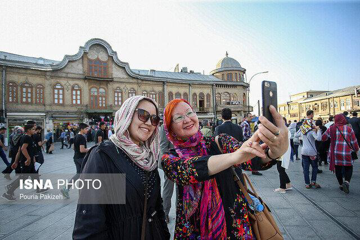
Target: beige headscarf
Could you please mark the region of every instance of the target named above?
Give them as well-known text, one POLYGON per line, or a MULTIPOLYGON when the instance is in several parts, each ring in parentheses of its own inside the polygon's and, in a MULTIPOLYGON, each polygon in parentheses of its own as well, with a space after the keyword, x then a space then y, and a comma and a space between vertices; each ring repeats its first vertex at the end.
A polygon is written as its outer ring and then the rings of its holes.
POLYGON ((114 127, 115 133, 109 139, 118 147, 123 150, 128 157, 138 166, 144 170, 149 171, 154 170, 157 166, 157 161, 159 154, 159 138, 158 127, 156 127, 153 133, 149 139, 140 146, 139 146, 132 141, 129 135, 128 129, 131 123, 136 109, 140 101, 145 99, 153 103, 156 107, 158 109, 157 103, 153 99, 142 96, 135 96, 126 100, 120 108, 116 113, 114 121, 114 127))

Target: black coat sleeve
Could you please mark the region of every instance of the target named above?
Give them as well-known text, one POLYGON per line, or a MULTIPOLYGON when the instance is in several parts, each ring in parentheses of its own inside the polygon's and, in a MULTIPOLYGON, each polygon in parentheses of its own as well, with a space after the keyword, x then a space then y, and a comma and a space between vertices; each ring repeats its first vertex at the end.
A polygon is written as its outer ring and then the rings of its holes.
MULTIPOLYGON (((100 239, 108 239, 108 230, 106 224, 106 204, 78 204, 77 208, 74 228, 73 235, 73 239, 91 239, 95 240, 100 239)), ((105 167, 105 163, 103 157, 104 155, 99 152, 97 148, 94 148, 91 152, 88 157, 89 158, 86 163, 81 173, 106 173, 105 167)), ((100 198, 106 196, 90 196, 93 197, 100 198)), ((81 191, 79 201, 81 201, 81 191)), ((89 195, 86 196, 89 197, 89 195)))

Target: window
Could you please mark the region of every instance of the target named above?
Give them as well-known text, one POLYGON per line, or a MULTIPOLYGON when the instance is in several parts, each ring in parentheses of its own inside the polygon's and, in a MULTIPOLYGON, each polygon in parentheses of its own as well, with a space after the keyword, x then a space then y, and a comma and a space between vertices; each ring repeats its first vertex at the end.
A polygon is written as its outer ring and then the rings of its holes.
POLYGON ((131 88, 128 93, 128 96, 129 98, 135 96, 136 94, 136 93, 135 89, 131 88))
POLYGON ((341 109, 341 110, 345 110, 345 102, 343 98, 340 103, 341 109))
POLYGON ((105 108, 106 106, 106 89, 102 88, 100 88, 92 87, 90 90, 90 107, 94 109, 99 108, 105 108))
POLYGON ((29 83, 25 83, 21 85, 21 102, 27 104, 31 104, 32 102, 32 93, 33 89, 32 85, 28 84, 29 83))
POLYGON ((93 108, 97 108, 98 106, 98 89, 96 88, 91 88, 90 91, 90 107, 93 108))
POLYGON ((115 89, 114 94, 114 105, 117 106, 121 106, 122 102, 122 91, 120 87, 119 87, 115 89))
POLYGON ((324 102, 322 103, 321 104, 321 111, 326 111, 327 109, 327 104, 328 103, 324 102))
POLYGON ((247 101, 246 100, 246 93, 243 93, 243 105, 246 105, 247 101))
POLYGON ((89 74, 90 76, 99 77, 108 77, 108 72, 107 74, 108 69, 107 62, 103 62, 98 59, 92 60, 88 59, 88 64, 89 70, 88 68, 89 74))
POLYGON ((54 87, 54 104, 59 105, 63 105, 64 103, 64 89, 62 85, 58 83, 54 87))
POLYGON ((360 100, 354 100, 354 106, 360 107, 360 100))
POLYGON ((336 101, 334 101, 334 108, 338 108, 338 102, 336 101))
POLYGON ((178 92, 176 92, 175 95, 175 99, 180 99, 181 98, 181 94, 178 92))
POLYGON ((225 76, 226 75, 222 74, 222 80, 225 80, 225 76))
POLYGON ((103 88, 99 88, 99 108, 105 108, 106 106, 106 90, 103 88))
POLYGON ((35 103, 38 104, 44 104, 44 86, 42 85, 37 85, 36 88, 35 92, 36 96, 35 103))
POLYGON ((208 94, 206 94, 206 108, 210 108, 211 106, 211 96, 208 92, 208 94))
POLYGON ((14 83, 10 82, 9 84, 8 82, 8 102, 11 103, 17 103, 18 88, 16 83, 14 83))
POLYGON ((148 97, 148 94, 146 90, 145 89, 142 93, 142 96, 147 97, 148 97))
POLYGON ((79 85, 76 84, 72 86, 72 105, 81 105, 81 87, 80 89, 79 85))
POLYGON ((221 105, 221 95, 222 94, 218 93, 216 95, 216 105, 221 105))
POLYGON ((172 101, 173 99, 173 94, 174 93, 170 92, 168 94, 168 102, 172 101))
POLYGON ((238 101, 238 99, 237 94, 232 94, 231 97, 231 101, 238 101))
POLYGON ((227 76, 227 81, 233 81, 233 77, 232 73, 228 73, 227 76))
POLYGON ((346 99, 346 109, 349 110, 351 109, 351 103, 350 99, 346 99))
POLYGON ((149 93, 149 98, 154 99, 152 100, 156 101, 156 92, 153 91, 149 93))
POLYGON ((160 107, 164 107, 164 101, 165 103, 164 98, 164 93, 163 92, 159 92, 158 95, 158 103, 160 107))
POLYGON ((330 108, 333 108, 333 102, 330 102, 330 108))
POLYGON ((222 105, 228 105, 230 101, 230 94, 226 92, 224 94, 223 92, 222 99, 222 105))
POLYGON ((239 79, 241 75, 241 81, 245 82, 243 81, 246 81, 244 79, 244 75, 242 74, 240 75, 239 73, 239 79))
POLYGON ((198 94, 194 93, 192 95, 192 105, 195 109, 197 106, 197 95, 198 94))
POLYGON ((238 73, 235 73, 234 76, 234 80, 237 81, 238 81, 238 73))
POLYGON ((184 94, 183 92, 183 99, 187 101, 189 101, 188 95, 189 94, 185 92, 184 94))

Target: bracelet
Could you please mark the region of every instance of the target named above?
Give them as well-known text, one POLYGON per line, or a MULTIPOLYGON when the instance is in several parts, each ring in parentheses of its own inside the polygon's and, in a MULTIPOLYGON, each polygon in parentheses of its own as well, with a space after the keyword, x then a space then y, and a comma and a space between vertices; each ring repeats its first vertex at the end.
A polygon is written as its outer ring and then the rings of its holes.
POLYGON ((273 160, 277 160, 281 157, 275 158, 271 158, 269 154, 270 147, 269 149, 268 147, 265 151, 266 156, 270 159, 273 160))

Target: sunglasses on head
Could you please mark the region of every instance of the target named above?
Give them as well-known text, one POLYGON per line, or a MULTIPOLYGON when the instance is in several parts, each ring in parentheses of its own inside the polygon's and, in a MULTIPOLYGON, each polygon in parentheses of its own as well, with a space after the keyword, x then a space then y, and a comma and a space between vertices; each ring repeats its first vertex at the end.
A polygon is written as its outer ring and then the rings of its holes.
POLYGON ((152 115, 147 111, 143 109, 136 109, 135 111, 139 112, 138 113, 138 119, 143 122, 146 123, 149 119, 150 118, 151 123, 153 126, 157 126, 158 125, 160 121, 160 117, 154 114, 155 115, 152 115))

